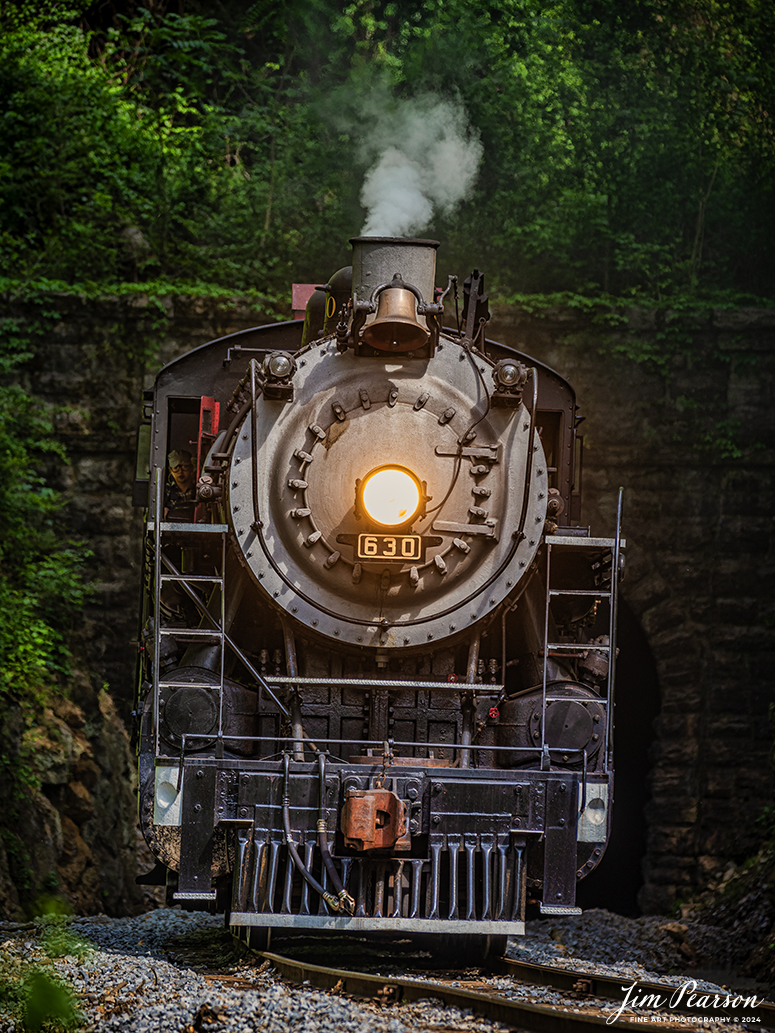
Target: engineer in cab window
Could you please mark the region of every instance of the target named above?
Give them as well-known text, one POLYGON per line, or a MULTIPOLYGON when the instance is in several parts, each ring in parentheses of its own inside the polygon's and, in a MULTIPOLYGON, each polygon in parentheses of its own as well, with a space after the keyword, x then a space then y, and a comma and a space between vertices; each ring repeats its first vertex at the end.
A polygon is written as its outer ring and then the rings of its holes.
POLYGON ((191 453, 186 450, 175 450, 168 453, 168 468, 169 474, 166 487, 164 519, 171 522, 193 522, 196 497, 195 471, 191 453))

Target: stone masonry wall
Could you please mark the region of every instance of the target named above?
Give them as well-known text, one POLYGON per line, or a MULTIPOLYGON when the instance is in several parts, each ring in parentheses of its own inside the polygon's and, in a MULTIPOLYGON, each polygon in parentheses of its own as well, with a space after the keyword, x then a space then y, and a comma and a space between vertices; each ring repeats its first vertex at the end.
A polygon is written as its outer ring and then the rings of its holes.
POLYGON ((626 323, 614 332, 580 321, 568 312, 554 311, 541 321, 504 308, 498 311, 487 332, 551 365, 574 385, 584 422, 584 522, 609 534, 613 530, 617 488, 625 488, 626 575, 621 594, 642 625, 657 667, 662 707, 656 722, 647 817, 648 837, 640 904, 645 912, 660 912, 714 880, 723 861, 740 860, 758 847, 756 819, 771 798, 769 705, 775 700, 773 673, 775 602, 771 588, 774 566, 772 514, 775 508, 773 385, 775 377, 775 310, 706 311, 699 319, 631 310, 626 323), (649 353, 658 361, 634 361, 649 353))
MULTIPOLYGON (((773 401, 775 310, 709 311, 688 326, 680 318, 633 310, 616 330, 558 309, 539 319, 514 308, 496 310, 487 333, 551 365, 573 383, 585 421, 584 518, 598 533, 612 533, 618 485, 624 485, 628 569, 622 595, 643 628, 656 665, 661 693, 647 807, 648 839, 641 904, 645 911, 661 911, 705 886, 728 859, 740 859, 757 846, 756 818, 771 795, 767 711, 773 695, 772 511, 775 503, 773 401)), ((128 721, 133 690, 135 621, 140 579, 142 516, 131 507, 135 433, 143 387, 151 386, 158 366, 196 345, 263 321, 247 306, 181 298, 166 299, 162 309, 144 299, 54 297, 55 327, 23 374, 29 389, 60 409, 59 427, 70 458, 64 484, 70 496, 69 527, 92 548, 96 593, 84 632, 93 671, 108 684, 120 715, 128 721)), ((35 318, 26 305, 6 301, 0 317, 35 318)))

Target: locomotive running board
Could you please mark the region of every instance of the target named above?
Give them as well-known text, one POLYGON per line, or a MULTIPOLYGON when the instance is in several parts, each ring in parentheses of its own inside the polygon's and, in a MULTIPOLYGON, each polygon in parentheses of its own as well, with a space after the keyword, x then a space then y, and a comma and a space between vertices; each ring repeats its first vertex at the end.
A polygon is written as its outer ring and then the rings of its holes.
POLYGON ((250 926, 280 928, 301 928, 332 931, 336 930, 354 933, 369 932, 443 933, 521 936, 525 934, 525 923, 521 921, 481 921, 392 918, 377 918, 346 916, 322 916, 243 912, 230 912, 229 921, 230 926, 245 927, 250 926))

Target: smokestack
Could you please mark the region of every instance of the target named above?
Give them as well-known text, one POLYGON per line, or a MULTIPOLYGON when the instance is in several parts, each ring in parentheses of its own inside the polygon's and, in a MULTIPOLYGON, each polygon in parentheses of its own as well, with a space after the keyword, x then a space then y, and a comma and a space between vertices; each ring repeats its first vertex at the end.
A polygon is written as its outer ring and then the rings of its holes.
MULTIPOLYGON (((400 274, 405 283, 411 284, 420 291, 425 302, 432 303, 434 298, 437 241, 425 239, 393 237, 351 237, 353 249, 353 295, 355 301, 369 301, 374 288, 391 281, 396 273, 400 274)), ((375 318, 373 314, 367 318, 367 324, 375 318)))

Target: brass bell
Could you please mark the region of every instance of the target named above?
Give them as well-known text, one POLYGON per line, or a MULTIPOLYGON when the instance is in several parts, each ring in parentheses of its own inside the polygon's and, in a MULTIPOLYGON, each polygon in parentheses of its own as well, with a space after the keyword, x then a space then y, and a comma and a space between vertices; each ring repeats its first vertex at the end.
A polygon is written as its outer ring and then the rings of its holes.
POLYGON ((414 294, 409 290, 391 286, 380 293, 376 318, 365 327, 362 336, 364 342, 379 350, 402 352, 414 350, 425 344, 430 336, 429 330, 419 323, 416 316, 416 303, 414 294))

